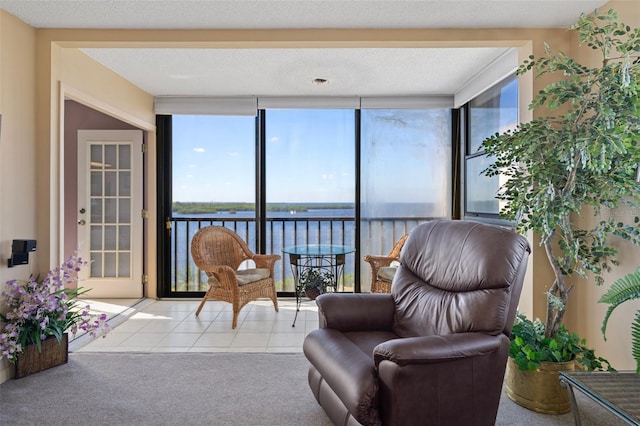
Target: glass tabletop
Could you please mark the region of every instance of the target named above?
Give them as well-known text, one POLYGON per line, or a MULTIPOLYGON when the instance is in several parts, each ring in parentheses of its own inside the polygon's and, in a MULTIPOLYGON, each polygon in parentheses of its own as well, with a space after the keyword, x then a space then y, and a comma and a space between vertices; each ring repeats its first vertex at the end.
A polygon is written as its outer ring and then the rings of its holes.
POLYGON ((609 372, 603 372, 567 371, 565 372, 560 372, 560 377, 568 381, 573 387, 578 389, 588 396, 631 424, 640 424, 640 374, 631 371, 609 372))
POLYGON ((301 245, 289 246, 282 249, 284 253, 302 256, 320 256, 343 255, 355 252, 355 247, 331 244, 309 244, 307 245, 301 245))

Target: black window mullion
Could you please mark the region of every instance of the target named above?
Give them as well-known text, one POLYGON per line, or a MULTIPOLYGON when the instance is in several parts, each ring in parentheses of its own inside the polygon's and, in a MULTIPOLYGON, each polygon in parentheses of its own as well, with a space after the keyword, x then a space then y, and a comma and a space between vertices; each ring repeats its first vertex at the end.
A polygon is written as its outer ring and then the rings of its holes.
POLYGON ((265 121, 265 110, 259 110, 256 119, 256 172, 256 230, 256 246, 258 253, 266 253, 267 244, 266 203, 266 153, 265 134, 266 130, 265 121))

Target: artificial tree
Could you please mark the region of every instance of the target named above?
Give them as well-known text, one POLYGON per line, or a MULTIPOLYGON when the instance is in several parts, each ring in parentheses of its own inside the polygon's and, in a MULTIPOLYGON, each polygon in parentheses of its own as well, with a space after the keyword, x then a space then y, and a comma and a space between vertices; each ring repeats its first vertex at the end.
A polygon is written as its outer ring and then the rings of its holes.
POLYGON ((483 173, 489 176, 507 176, 497 196, 506 203, 500 214, 513 222, 520 232, 533 231, 538 234, 554 274, 554 279, 547 293, 545 336, 551 339, 560 329, 570 293, 579 280, 592 273, 597 284, 603 284, 602 274, 616 264, 617 249, 611 245, 610 236, 619 236, 640 246, 640 219, 636 217, 624 222, 606 210, 625 205, 635 208, 640 204, 640 185, 638 181, 638 167, 640 156, 640 29, 633 29, 619 22, 617 12, 612 10, 602 13, 597 9, 593 14, 583 16, 569 29, 576 32, 581 44, 599 52, 602 58, 597 66, 591 67, 581 64, 564 53, 554 51, 545 43, 545 55, 538 58, 532 56, 518 68, 517 75, 535 71, 535 78, 550 75, 554 80, 537 93, 530 105, 531 109, 547 108, 550 113, 520 125, 512 131, 494 135, 483 142, 482 149, 496 161, 483 173), (600 219, 594 227, 581 227, 574 218, 592 213, 600 219))

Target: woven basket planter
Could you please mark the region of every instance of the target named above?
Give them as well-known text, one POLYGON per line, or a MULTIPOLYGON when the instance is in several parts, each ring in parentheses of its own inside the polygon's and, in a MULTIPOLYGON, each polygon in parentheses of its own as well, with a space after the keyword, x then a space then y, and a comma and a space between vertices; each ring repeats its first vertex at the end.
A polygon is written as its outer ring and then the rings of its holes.
POLYGON ((42 343, 42 352, 38 351, 37 345, 33 344, 27 345, 22 353, 18 355, 15 365, 14 374, 15 379, 21 378, 38 372, 50 368, 67 363, 68 359, 68 334, 64 333, 61 345, 54 336, 47 337, 42 343))

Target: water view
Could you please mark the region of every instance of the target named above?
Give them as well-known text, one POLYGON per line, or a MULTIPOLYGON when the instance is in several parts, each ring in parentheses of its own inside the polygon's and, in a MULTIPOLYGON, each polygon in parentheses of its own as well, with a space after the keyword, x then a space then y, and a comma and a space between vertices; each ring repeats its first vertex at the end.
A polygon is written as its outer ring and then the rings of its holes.
MULTIPOLYGON (((335 244, 355 246, 355 230, 354 209, 316 208, 294 208, 267 212, 267 253, 279 254, 283 259, 275 265, 276 289, 281 292, 293 292, 293 279, 288 256, 282 252, 283 248, 293 245, 314 244, 335 244)), ((199 228, 211 225, 225 226, 235 231, 249 246, 252 251, 257 252, 255 245, 256 225, 254 211, 241 211, 218 210, 214 213, 186 214, 175 213, 173 220, 172 265, 176 277, 172 287, 173 291, 203 291, 206 287, 206 276, 198 276, 189 252, 190 241, 199 228)), ((346 289, 353 289, 355 254, 347 255, 342 285, 346 289)))

